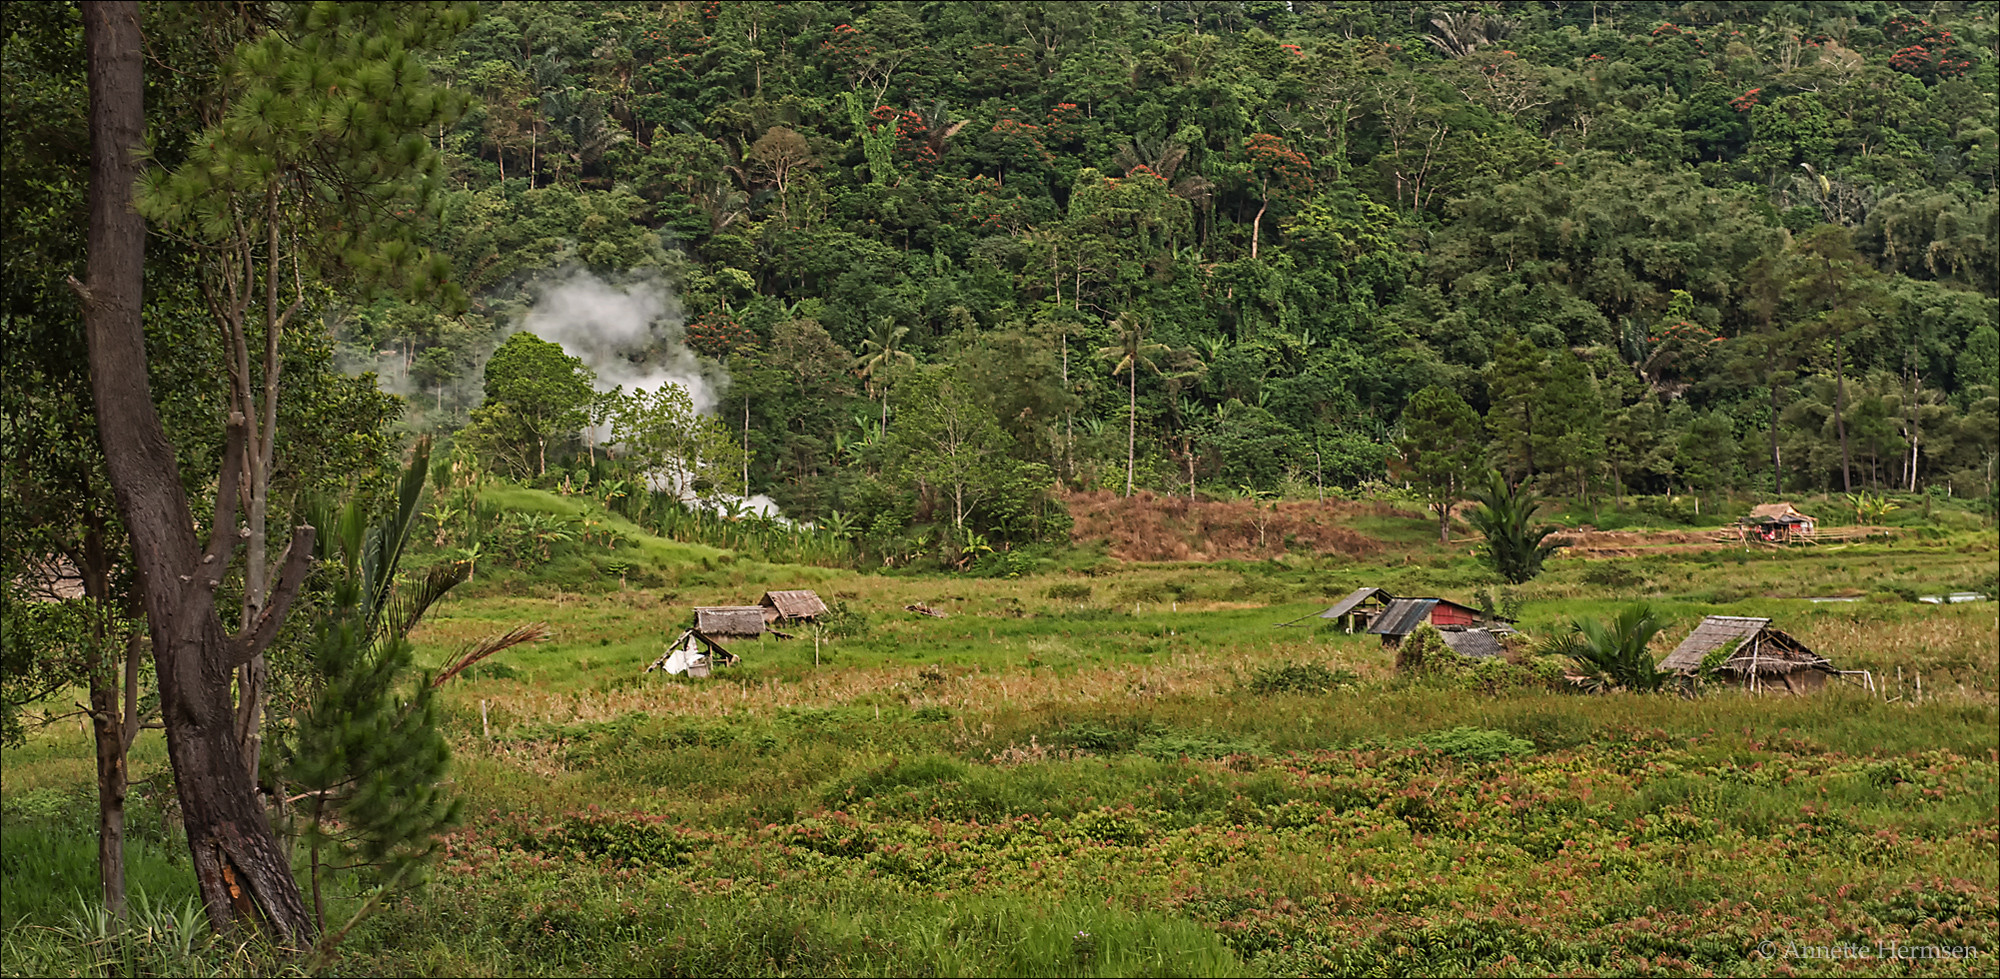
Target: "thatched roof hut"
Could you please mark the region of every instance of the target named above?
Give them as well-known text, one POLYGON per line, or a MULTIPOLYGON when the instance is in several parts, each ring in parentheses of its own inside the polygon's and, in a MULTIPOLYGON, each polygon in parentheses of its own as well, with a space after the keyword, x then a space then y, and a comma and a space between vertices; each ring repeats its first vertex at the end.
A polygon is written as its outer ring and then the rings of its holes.
POLYGON ((827 606, 817 594, 810 590, 767 591, 759 601, 767 622, 786 621, 815 621, 828 612, 827 606))
POLYGON ((708 637, 751 638, 762 636, 765 630, 765 610, 761 605, 726 607, 695 607, 696 619, 695 630, 708 637))
POLYGON ((1799 511, 1788 502, 1755 505, 1745 519, 1750 522, 1759 523, 1769 522, 1775 523, 1810 524, 1814 519, 1799 511))
POLYGON ((1781 502, 1756 505, 1740 522, 1747 532, 1755 533, 1761 540, 1779 542, 1788 541, 1796 537, 1812 537, 1816 532, 1816 520, 1794 508, 1790 503, 1781 502))
POLYGON ((1792 693, 1810 692, 1823 686, 1827 676, 1838 673, 1831 662, 1791 636, 1770 626, 1770 618, 1729 616, 1707 616, 1659 665, 1661 671, 1692 675, 1712 653, 1726 652, 1718 671, 1752 689, 1767 689, 1792 693))

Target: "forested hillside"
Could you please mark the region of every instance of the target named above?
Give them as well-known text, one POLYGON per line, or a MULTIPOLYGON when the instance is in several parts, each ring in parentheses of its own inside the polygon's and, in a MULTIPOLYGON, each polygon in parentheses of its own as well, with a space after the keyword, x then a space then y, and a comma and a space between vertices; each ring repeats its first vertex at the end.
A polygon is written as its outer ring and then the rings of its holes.
POLYGON ((1450 452, 1573 497, 1736 489, 1993 491, 1999 342, 1995 3, 1107 3, 497 3, 429 60, 434 79, 472 98, 470 109, 433 138, 448 158, 447 199, 436 237, 471 305, 382 302, 333 317, 346 364, 379 368, 387 386, 410 396, 415 427, 465 433, 493 465, 527 476, 600 457, 587 425, 614 412, 600 402, 525 421, 485 365, 503 337, 525 327, 578 353, 618 318, 565 323, 545 307, 553 291, 597 290, 641 321, 612 356, 698 380, 691 408, 714 413, 700 485, 771 497, 790 514, 881 530, 959 523, 1015 539, 1053 487, 1124 487, 1131 484, 1169 492, 1282 492, 1418 478, 1450 452))
MULTIPOLYGON (((895 471, 936 471, 936 438, 882 442, 879 404, 896 416, 919 389, 969 403, 1017 465, 981 468, 1013 485, 1123 485, 1129 401, 1136 401, 1136 483, 1165 490, 1352 484, 1401 472, 1403 406, 1426 385, 1448 388, 1482 414, 1492 463, 1574 494, 1747 487, 1989 490, 1995 451, 1996 142, 1995 3, 1756 3, 493 3, 433 71, 479 101, 438 143, 450 151, 455 192, 439 239, 477 300, 465 316, 378 306, 344 327, 344 344, 394 352, 387 369, 461 422, 480 362, 541 271, 580 267, 608 278, 659 269, 678 293, 695 350, 728 365, 719 416, 748 435, 750 489, 808 517, 832 510, 931 520, 940 501, 895 471)), ((998 523, 1005 486, 978 493, 977 522, 998 523)))

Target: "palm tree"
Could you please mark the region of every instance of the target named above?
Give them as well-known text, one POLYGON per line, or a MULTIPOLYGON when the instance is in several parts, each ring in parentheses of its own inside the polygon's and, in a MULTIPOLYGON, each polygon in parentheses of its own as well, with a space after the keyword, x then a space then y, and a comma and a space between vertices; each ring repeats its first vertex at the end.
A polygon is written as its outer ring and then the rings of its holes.
POLYGON ((1625 608, 1608 624, 1596 619, 1572 620, 1570 633, 1553 639, 1544 648, 1550 653, 1567 656, 1606 687, 1620 687, 1637 692, 1658 691, 1672 674, 1659 672, 1647 648, 1651 641, 1665 626, 1645 604, 1625 608))
POLYGON ((1130 371, 1128 383, 1128 461, 1125 494, 1129 498, 1133 492, 1136 428, 1136 378, 1141 367, 1159 372, 1154 359, 1168 351, 1166 345, 1145 342, 1146 323, 1129 312, 1119 316, 1114 325, 1118 332, 1119 344, 1098 349, 1097 356, 1101 359, 1117 362, 1111 374, 1115 377, 1121 372, 1130 371))
POLYGON ((1511 486, 1496 472, 1489 472, 1487 486, 1471 495, 1481 506, 1467 514, 1468 519, 1486 538, 1485 549, 1489 565, 1511 583, 1520 584, 1538 575, 1545 559, 1563 545, 1546 540, 1558 530, 1552 526, 1529 527, 1541 500, 1535 493, 1522 487, 1511 486))
POLYGON ((886 435, 886 400, 888 376, 897 365, 913 365, 915 361, 912 355, 898 348, 898 343, 910 332, 907 327, 897 326, 892 317, 883 317, 878 320, 871 336, 862 342, 863 353, 855 359, 853 366, 862 376, 871 390, 880 392, 881 402, 880 431, 886 435))

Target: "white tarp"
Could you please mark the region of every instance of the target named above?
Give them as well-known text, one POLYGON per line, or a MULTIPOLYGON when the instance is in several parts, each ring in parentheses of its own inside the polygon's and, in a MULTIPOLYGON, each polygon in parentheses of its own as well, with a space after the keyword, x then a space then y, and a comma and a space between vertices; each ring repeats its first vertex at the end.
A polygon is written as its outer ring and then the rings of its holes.
POLYGON ((696 643, 691 639, 686 645, 677 649, 661 664, 667 673, 677 675, 699 667, 701 668, 696 675, 706 675, 707 657, 696 651, 696 643))

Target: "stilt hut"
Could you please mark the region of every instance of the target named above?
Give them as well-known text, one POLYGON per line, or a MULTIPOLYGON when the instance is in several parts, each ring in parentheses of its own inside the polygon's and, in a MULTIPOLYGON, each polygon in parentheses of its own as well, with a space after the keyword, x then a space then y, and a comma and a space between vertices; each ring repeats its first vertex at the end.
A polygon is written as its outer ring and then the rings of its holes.
POLYGON ((1811 517, 1795 509, 1789 502, 1756 505, 1741 521, 1745 534, 1759 541, 1771 543, 1790 543, 1796 540, 1809 541, 1816 535, 1816 521, 1811 517))
POLYGON ((829 611, 821 597, 811 590, 767 591, 759 601, 767 624, 786 622, 816 622, 829 611))
POLYGON ((1365 631, 1374 617, 1379 614, 1396 598, 1381 588, 1365 587, 1356 590, 1325 610, 1279 624, 1281 626, 1289 626, 1313 618, 1339 622, 1348 633, 1365 631))
POLYGON ((1721 652, 1725 654, 1716 672, 1749 689, 1794 694, 1813 692, 1824 687, 1827 677, 1840 673, 1828 660, 1786 633, 1771 627, 1770 618, 1727 616, 1708 616, 1658 665, 1661 671, 1690 676, 1698 672, 1709 656, 1721 652))
POLYGON ((740 658, 721 645, 718 638, 759 638, 765 633, 764 607, 759 606, 695 607, 695 625, 681 634, 660 657, 647 667, 647 671, 660 670, 675 674, 683 673, 695 677, 707 677, 712 667, 738 664, 740 658))

